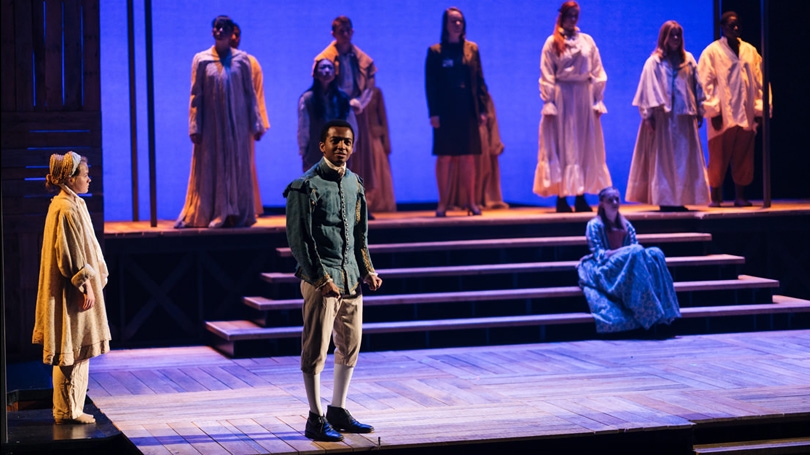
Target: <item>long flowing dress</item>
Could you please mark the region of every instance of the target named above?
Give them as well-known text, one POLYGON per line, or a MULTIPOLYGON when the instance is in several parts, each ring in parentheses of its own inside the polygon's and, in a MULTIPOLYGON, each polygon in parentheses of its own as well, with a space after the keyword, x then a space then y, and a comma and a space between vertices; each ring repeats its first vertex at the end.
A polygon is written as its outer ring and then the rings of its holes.
POLYGON ((189 134, 200 134, 201 142, 193 146, 190 175, 185 205, 175 224, 176 228, 189 227, 231 227, 250 226, 256 222, 251 169, 253 134, 265 131, 260 114, 252 81, 250 61, 246 53, 237 49, 232 49, 227 57, 221 60, 214 46, 193 56, 192 81, 189 109, 189 134))
POLYGON ((44 230, 34 328, 32 342, 43 345, 43 363, 56 366, 69 366, 108 352, 111 336, 107 318, 103 290, 108 280, 108 269, 94 231, 92 222, 84 200, 64 185, 63 191, 53 198, 50 204, 44 230), (84 301, 84 289, 87 285, 92 287, 96 300, 94 306, 87 310, 81 310, 80 306, 84 301))
POLYGON ((596 193, 612 184, 605 158, 605 150, 600 118, 607 110, 603 102, 603 95, 607 77, 602 65, 598 49, 590 36, 578 31, 565 41, 566 50, 558 56, 553 46, 553 35, 548 38, 543 48, 540 67, 541 75, 539 80, 540 96, 544 103, 538 134, 538 162, 534 177, 533 192, 541 197, 580 195, 586 193, 596 193))
POLYGON ((391 151, 390 134, 387 113, 382 92, 377 86, 372 89, 373 95, 364 112, 367 114, 373 155, 373 164, 376 184, 375 188, 365 190, 369 212, 396 212, 396 204, 389 158, 391 151))
POLYGON ((627 220, 623 237, 612 246, 603 221, 597 216, 587 223, 586 236, 591 253, 581 259, 577 267, 579 282, 595 320, 597 332, 604 333, 626 331, 641 327, 648 329, 656 324, 668 324, 681 315, 671 276, 667 268, 663 252, 655 247, 645 248, 638 244, 633 226, 627 220), (609 258, 605 253, 608 249, 616 250, 609 258))
POLYGON ((709 200, 709 191, 706 176, 704 155, 700 141, 697 117, 702 115, 703 92, 697 78, 696 63, 692 54, 687 52, 685 61, 678 67, 673 67, 667 59, 662 59, 657 55, 650 56, 645 63, 633 104, 638 107, 643 120, 653 117, 655 126, 654 130, 643 121, 640 125, 629 174, 626 196, 628 201, 664 206, 705 205, 709 200))

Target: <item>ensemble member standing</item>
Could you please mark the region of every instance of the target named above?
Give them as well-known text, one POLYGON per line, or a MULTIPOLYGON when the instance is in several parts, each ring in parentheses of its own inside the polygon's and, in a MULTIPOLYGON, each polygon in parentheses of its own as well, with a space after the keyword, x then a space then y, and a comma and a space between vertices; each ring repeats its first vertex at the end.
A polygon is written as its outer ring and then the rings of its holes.
POLYGON ((361 282, 365 282, 372 291, 379 289, 382 283, 371 262, 367 241, 367 210, 364 190, 360 179, 345 166, 352 153, 354 133, 349 122, 334 120, 325 124, 320 135, 320 147, 324 158, 285 188, 287 238, 293 255, 297 262, 296 276, 301 279, 300 289, 304 298, 301 366, 310 411, 305 430, 306 437, 320 441, 339 441, 344 437, 336 431, 352 433, 371 433, 374 427, 356 421, 345 407, 349 384, 358 358, 362 332, 362 301, 361 282), (320 375, 324 367, 331 336, 335 344, 333 397, 324 419, 320 397, 320 375))
MULTIPOLYGON (((315 57, 315 62, 325 58, 334 63, 339 88, 349 96, 352 107, 356 115, 357 128, 353 159, 348 163, 349 168, 363 179, 363 184, 367 191, 373 192, 377 185, 375 180, 372 145, 372 139, 367 115, 364 111, 372 96, 372 90, 375 85, 375 76, 377 72, 377 68, 372 58, 351 42, 354 32, 351 20, 345 16, 339 16, 333 20, 331 33, 334 39, 322 52, 315 57)), ((374 219, 370 214, 369 219, 374 219)))
POLYGON ((251 169, 253 140, 260 139, 265 130, 259 111, 252 80, 250 59, 246 53, 230 47, 234 26, 233 22, 228 16, 218 16, 212 23, 215 45, 195 55, 192 64, 192 82, 189 109, 189 135, 193 144, 190 176, 185 204, 175 224, 175 228, 194 227, 239 227, 250 226, 256 222, 251 169))
POLYGON ((89 379, 89 359, 108 352, 110 337, 103 292, 108 276, 108 271, 85 201, 77 195, 89 192, 90 177, 86 159, 73 152, 63 155, 51 154, 49 172, 46 176, 46 188, 60 191, 51 201, 45 223, 41 254, 41 260, 33 337, 33 343, 43 345, 43 363, 53 366, 53 416, 57 424, 95 424, 94 416, 83 412, 89 379))
POLYGON ((328 59, 317 60, 314 70, 312 86, 299 97, 298 110, 298 122, 297 137, 299 148, 299 153, 302 158, 304 173, 319 162, 323 156, 319 143, 319 136, 324 124, 332 120, 347 120, 355 129, 356 125, 356 117, 350 106, 349 96, 339 89, 335 75, 335 65, 328 59))
POLYGON ((372 97, 365 110, 368 116, 368 121, 372 144, 374 171, 376 186, 373 190, 367 190, 366 194, 370 212, 396 212, 396 205, 389 157, 391 153, 390 131, 389 130, 387 113, 382 92, 376 85, 372 90, 372 97))
POLYGON ((744 196, 744 188, 753 181, 755 140, 757 127, 763 116, 761 58, 754 46, 740 40, 740 23, 736 13, 730 11, 723 14, 720 22, 723 36, 709 45, 701 54, 698 64, 699 79, 705 93, 704 116, 710 120, 708 128, 708 145, 709 151, 708 178, 711 189, 711 202, 708 206, 719 207, 722 202, 722 187, 729 164, 735 187, 735 206, 739 207, 752 205, 744 196))
POLYGON ((660 206, 660 211, 687 211, 685 205, 706 205, 709 200, 709 192, 706 180, 704 157, 698 130, 702 124, 702 112, 703 92, 697 80, 697 66, 692 54, 684 50, 683 28, 676 21, 667 21, 661 27, 656 48, 644 65, 633 104, 638 107, 642 120, 638 134, 629 174, 626 200, 660 206))
POLYGON ((601 189, 611 185, 611 178, 606 164, 604 142, 600 118, 607 110, 603 102, 603 94, 607 78, 603 68, 599 52, 592 37, 580 31, 577 25, 580 9, 575 1, 567 1, 560 7, 554 33, 546 40, 542 52, 540 65, 541 75, 539 80, 540 96, 544 103, 539 129, 538 163, 535 173, 533 188, 534 193, 543 197, 557 195, 556 212, 572 212, 571 208, 566 200, 566 196, 575 195, 575 208, 577 212, 592 211, 584 197, 584 193, 597 193, 601 189))
MULTIPOLYGON (((253 86, 263 127, 265 131, 269 130, 270 126, 266 108, 263 86, 263 76, 262 69, 258 61, 253 55, 247 54, 250 61, 253 86)), ((250 162, 253 186, 254 204, 256 216, 262 215, 264 211, 260 191, 256 166, 255 153, 255 140, 251 140, 251 153, 250 162)), ((241 42, 241 30, 238 24, 234 24, 234 32, 229 46, 237 50, 241 42)))
POLYGON ((655 247, 645 248, 638 244, 633 226, 619 213, 620 197, 617 189, 611 187, 600 190, 598 215, 587 223, 586 236, 591 253, 581 259, 577 267, 579 282, 595 320, 597 333, 626 331, 642 327, 647 330, 657 324, 669 324, 680 315, 679 305, 670 273, 667 268, 663 252, 655 247))
POLYGON ((436 217, 445 217, 452 192, 460 193, 467 202, 468 215, 481 215, 481 209, 476 203, 475 193, 476 171, 476 155, 482 154, 479 126, 487 121, 487 88, 484 80, 477 44, 466 39, 466 23, 462 13, 458 8, 452 7, 445 10, 442 17, 441 41, 428 49, 425 67, 425 82, 430 121, 433 131, 433 155, 437 156, 436 173, 439 195, 436 217), (453 167, 459 176, 457 189, 452 188, 453 167))

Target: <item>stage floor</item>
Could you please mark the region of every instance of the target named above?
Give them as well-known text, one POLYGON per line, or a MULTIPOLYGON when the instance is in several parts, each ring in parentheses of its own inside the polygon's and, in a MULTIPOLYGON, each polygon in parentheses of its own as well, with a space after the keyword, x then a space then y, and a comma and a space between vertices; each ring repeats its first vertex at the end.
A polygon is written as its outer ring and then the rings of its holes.
MULTIPOLYGON (((359 420, 376 426, 375 434, 349 435, 340 443, 315 443, 302 435, 308 410, 297 357, 230 359, 207 347, 188 347, 117 350, 92 360, 89 395, 97 407, 144 453, 242 454, 247 453, 316 453, 382 449, 419 452, 472 442, 503 443, 514 441, 572 440, 610 434, 665 434, 723 422, 755 422, 759 419, 792 417, 810 423, 810 330, 688 336, 662 340, 595 340, 540 344, 361 353, 346 405, 359 420)), ((324 402, 331 400, 331 355, 322 377, 324 402)))
MULTIPOLYGON (((523 224, 573 222, 582 222, 584 232, 584 225, 595 213, 580 213, 556 214, 554 207, 513 207, 505 209, 483 209, 483 216, 466 216, 466 212, 459 210, 447 211, 447 217, 437 218, 434 211, 426 210, 413 210, 383 213, 374 213, 375 220, 371 221, 369 229, 397 227, 402 228, 410 227, 451 225, 463 223, 488 224, 492 225, 507 224, 523 224)), ((629 220, 646 219, 713 219, 729 217, 756 217, 777 215, 806 214, 810 211, 810 201, 802 200, 781 200, 772 202, 771 207, 763 209, 761 201, 753 201, 753 207, 735 208, 727 201, 723 207, 711 208, 704 206, 689 206, 690 212, 660 212, 657 206, 638 204, 626 204, 621 207, 622 212, 629 220)), ((281 214, 268 214, 260 217, 255 225, 248 229, 242 228, 209 229, 201 228, 173 229, 174 220, 157 220, 157 227, 150 227, 150 221, 107 221, 104 226, 105 236, 196 235, 204 233, 213 234, 219 233, 223 234, 234 233, 255 234, 278 231, 285 229, 285 216, 281 214)))

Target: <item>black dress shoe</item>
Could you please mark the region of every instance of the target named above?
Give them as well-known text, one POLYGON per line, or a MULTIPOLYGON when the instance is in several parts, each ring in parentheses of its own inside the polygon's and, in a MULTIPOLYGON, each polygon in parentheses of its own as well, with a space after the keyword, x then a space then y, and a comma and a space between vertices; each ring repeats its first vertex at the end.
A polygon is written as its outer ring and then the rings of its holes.
POLYGON ((373 426, 360 423, 344 408, 336 407, 330 405, 327 408, 326 418, 329 424, 330 424, 339 431, 350 433, 372 433, 374 430, 373 426))
POLYGON ((305 434, 306 437, 316 441, 329 442, 336 442, 341 441, 345 438, 341 434, 334 430, 328 421, 322 416, 315 414, 310 411, 306 425, 305 434))
POLYGON ((573 212, 573 211, 569 205, 565 197, 559 197, 558 195, 556 203, 556 212, 559 213, 568 213, 573 212))
POLYGON ((592 212, 593 210, 588 204, 584 196, 585 195, 578 195, 575 199, 575 212, 592 212))

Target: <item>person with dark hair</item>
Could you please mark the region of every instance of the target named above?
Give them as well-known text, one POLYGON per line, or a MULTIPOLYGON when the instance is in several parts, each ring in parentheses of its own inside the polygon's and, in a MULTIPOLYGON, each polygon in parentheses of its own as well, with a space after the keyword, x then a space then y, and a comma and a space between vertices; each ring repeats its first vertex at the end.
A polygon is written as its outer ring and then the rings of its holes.
POLYGON ((723 36, 706 47, 699 58, 698 67, 699 80, 705 92, 704 115, 709 120, 708 135, 709 160, 708 175, 711 197, 710 207, 720 207, 722 202, 722 187, 729 165, 735 186, 735 206, 742 207, 753 205, 745 198, 744 189, 753 181, 754 163, 754 151, 756 132, 763 114, 763 87, 761 69, 762 59, 753 45, 740 40, 740 23, 737 13, 730 11, 723 14, 720 21, 723 36))
POLYGON ((368 224, 366 199, 362 182, 346 165, 353 152, 354 128, 344 120, 333 120, 324 124, 320 134, 319 146, 323 156, 322 160, 288 185, 284 192, 286 200, 286 229, 288 242, 297 264, 296 276, 301 279, 300 289, 304 300, 302 309, 303 321, 301 366, 309 408, 304 436, 317 441, 340 441, 344 437, 338 432, 369 433, 375 431, 371 425, 358 423, 345 407, 350 380, 358 359, 361 342, 363 301, 361 283, 365 283, 374 292, 383 284, 372 265, 367 242, 368 224), (320 376, 325 364, 331 337, 335 345, 333 398, 324 417, 320 396, 320 376))
POLYGON ((481 210, 476 201, 475 189, 476 177, 476 156, 481 154, 482 150, 479 126, 487 121, 487 87, 484 80, 479 52, 477 44, 466 39, 466 22, 462 12, 457 8, 451 7, 443 11, 440 42, 429 47, 425 65, 425 83, 430 122, 433 129, 433 143, 432 154, 437 156, 436 174, 439 196, 436 217, 445 217, 452 193, 460 193, 467 202, 467 215, 481 215, 481 210), (458 176, 458 189, 451 187, 454 167, 458 176))
POLYGON ((541 54, 539 88, 543 105, 539 131, 538 162, 534 177, 533 192, 542 197, 557 196, 556 209, 558 213, 573 212, 565 197, 575 195, 575 211, 580 212, 592 211, 585 198, 585 193, 596 193, 602 188, 611 185, 611 178, 606 164, 605 149, 600 116, 608 112, 602 100, 607 77, 603 68, 599 51, 592 37, 580 31, 577 25, 581 7, 574 1, 567 1, 560 7, 553 34, 546 40, 541 54))
POLYGON ((374 155, 372 149, 372 139, 369 124, 368 116, 365 110, 373 95, 371 90, 375 87, 377 68, 373 59, 352 42, 354 32, 352 22, 347 16, 339 16, 333 20, 331 34, 334 39, 314 60, 316 64, 323 59, 329 60, 334 64, 337 83, 338 88, 349 96, 351 106, 356 116, 354 155, 348 165, 351 170, 361 177, 369 198, 373 198, 373 192, 377 186, 374 171, 374 155))
POLYGON ((595 320, 597 333, 619 332, 641 328, 648 330, 655 325, 668 325, 675 319, 680 317, 680 310, 671 275, 667 268, 663 252, 657 247, 645 248, 638 244, 634 227, 619 211, 620 195, 616 188, 609 187, 600 191, 597 215, 587 223, 586 236, 591 253, 581 259, 577 267, 579 282, 595 320))
POLYGON ((87 158, 70 151, 63 155, 53 154, 50 158, 49 172, 46 176, 46 186, 49 191, 60 191, 50 202, 44 228, 34 328, 32 342, 43 345, 43 363, 53 366, 53 416, 57 424, 92 424, 96 422, 93 416, 83 412, 89 379, 89 359, 108 352, 111 336, 107 318, 103 292, 109 273, 85 201, 77 195, 89 192, 90 179, 87 158))
POLYGON ((356 117, 350 106, 349 97, 339 89, 335 76, 335 66, 329 59, 320 59, 315 66, 312 84, 308 90, 303 93, 299 99, 298 108, 298 125, 297 136, 300 154, 302 158, 304 171, 315 165, 321 160, 322 156, 318 141, 323 125, 332 120, 345 120, 352 125, 353 130, 356 130, 356 117))
POLYGON ((190 176, 185 204, 175 224, 175 228, 194 227, 245 227, 256 223, 251 170, 253 140, 259 140, 265 131, 258 105, 252 79, 250 59, 246 53, 230 46, 235 24, 228 16, 218 16, 212 23, 215 44, 210 48, 195 55, 192 64, 192 82, 189 109, 189 135, 193 145, 190 176))
POLYGON ((638 107, 642 118, 631 164, 627 189, 626 200, 660 206, 660 211, 687 211, 686 205, 705 205, 709 200, 709 192, 706 180, 704 157, 698 130, 702 124, 702 113, 703 91, 697 79, 697 64, 691 53, 684 50, 683 28, 675 21, 666 21, 660 29, 657 46, 644 65, 633 104, 638 107))
MULTIPOLYGON (((265 131, 269 130, 270 126, 266 108, 263 86, 263 74, 261 66, 256 58, 252 54, 247 54, 250 61, 252 80, 261 119, 265 131)), ((255 153, 255 139, 251 143, 251 154, 250 163, 252 178, 255 210, 257 216, 263 214, 264 210, 261 197, 256 166, 255 153)), ((238 49, 241 42, 241 29, 238 24, 234 23, 234 28, 230 46, 234 49, 238 49)))

